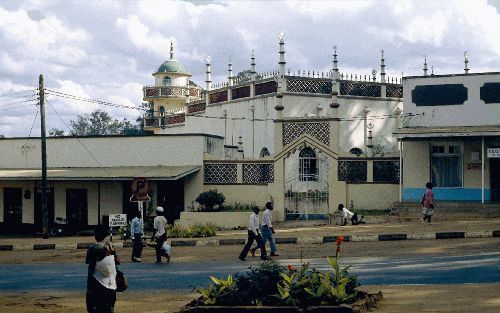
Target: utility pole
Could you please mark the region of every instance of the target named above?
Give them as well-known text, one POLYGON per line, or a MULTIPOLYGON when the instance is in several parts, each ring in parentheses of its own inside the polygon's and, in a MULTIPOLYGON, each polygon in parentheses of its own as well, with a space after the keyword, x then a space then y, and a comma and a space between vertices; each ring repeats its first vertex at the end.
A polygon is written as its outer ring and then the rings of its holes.
POLYGON ((46 239, 48 238, 48 220, 47 197, 47 166, 46 143, 46 135, 45 116, 44 97, 45 99, 44 90, 44 79, 42 74, 40 74, 39 79, 39 103, 40 107, 41 127, 41 147, 42 169, 42 181, 41 204, 43 225, 42 234, 43 238, 46 239))

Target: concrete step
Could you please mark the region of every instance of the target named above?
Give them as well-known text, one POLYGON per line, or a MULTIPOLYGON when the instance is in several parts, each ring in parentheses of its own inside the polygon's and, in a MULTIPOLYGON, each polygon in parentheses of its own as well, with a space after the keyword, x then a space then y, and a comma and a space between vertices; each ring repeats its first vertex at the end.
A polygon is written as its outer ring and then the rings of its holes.
MULTIPOLYGON (((446 220, 454 220, 468 218, 485 218, 500 217, 500 203, 486 203, 484 204, 476 202, 468 202, 436 201, 434 213, 436 217, 439 216, 446 217, 446 220)), ((411 217, 420 216, 422 213, 422 205, 417 202, 393 202, 392 214, 401 218, 406 217, 411 217)))

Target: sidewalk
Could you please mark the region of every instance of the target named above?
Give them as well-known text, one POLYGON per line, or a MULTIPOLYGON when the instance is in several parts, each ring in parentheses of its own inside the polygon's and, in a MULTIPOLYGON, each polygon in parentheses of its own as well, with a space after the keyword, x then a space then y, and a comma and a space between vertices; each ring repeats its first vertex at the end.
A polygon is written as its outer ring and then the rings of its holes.
MULTIPOLYGON (((434 239, 473 238, 483 238, 500 237, 500 218, 488 219, 479 219, 460 221, 438 221, 431 224, 422 224, 418 218, 411 222, 388 222, 385 218, 366 217, 368 224, 353 226, 326 225, 324 221, 292 221, 275 223, 276 235, 276 243, 281 244, 318 244, 336 241, 336 237, 341 235, 345 237, 345 241, 357 242, 363 241, 425 240, 434 239)), ((8 237, 0 237, 0 250, 9 250, 86 249, 94 240, 92 236, 56 237, 47 239, 26 237, 22 238, 8 237)), ((216 236, 208 238, 168 239, 172 246, 196 246, 239 245, 244 244, 247 234, 247 230, 228 230, 219 232, 216 236)), ((113 236, 113 244, 118 247, 130 247, 132 242, 120 240, 118 236, 113 236)))

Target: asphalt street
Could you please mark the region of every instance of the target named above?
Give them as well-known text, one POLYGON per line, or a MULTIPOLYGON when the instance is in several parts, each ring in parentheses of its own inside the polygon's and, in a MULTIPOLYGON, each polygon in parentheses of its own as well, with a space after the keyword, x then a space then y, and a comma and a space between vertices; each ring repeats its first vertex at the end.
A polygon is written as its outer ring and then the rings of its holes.
MULTIPOLYGON (((500 282, 500 252, 471 255, 397 258, 375 257, 365 257, 345 258, 341 259, 341 265, 352 264, 351 272, 357 275, 362 285, 402 285, 496 283, 500 282)), ((127 275, 130 290, 191 290, 199 286, 206 286, 211 282, 210 275, 221 278, 242 271, 259 263, 258 258, 249 257, 247 262, 235 261, 176 263, 174 258, 171 264, 135 263, 128 263, 118 267, 127 275)), ((57 290, 66 291, 85 290, 87 268, 86 264, 27 264, 25 265, 0 265, 0 291, 9 291, 57 290)), ((311 266, 319 270, 325 270, 329 268, 327 261, 323 259, 305 259, 311 266)), ((301 263, 299 259, 283 259, 278 261, 283 265, 291 264, 299 267, 301 263)))

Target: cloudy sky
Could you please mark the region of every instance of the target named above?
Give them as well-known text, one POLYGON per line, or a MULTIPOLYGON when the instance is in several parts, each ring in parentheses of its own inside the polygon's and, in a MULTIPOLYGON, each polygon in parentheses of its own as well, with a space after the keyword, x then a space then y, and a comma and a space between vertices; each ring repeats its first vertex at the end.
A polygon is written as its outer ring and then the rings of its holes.
MULTIPOLYGON (((379 71, 380 49, 385 51, 388 76, 421 75, 424 54, 436 74, 463 73, 463 55, 466 50, 470 53, 471 72, 500 71, 500 0, 438 1, 356 1, 122 1, 100 0, 63 1, 49 0, 27 1, 0 0, 0 134, 7 136, 28 136, 37 110, 30 92, 37 87, 39 74, 44 73, 46 88, 81 96, 136 107, 142 102, 142 86, 154 83, 151 74, 168 58, 171 38, 175 43, 175 55, 193 75, 194 81, 204 87, 204 56, 212 56, 214 82, 222 82, 227 74, 227 61, 231 56, 235 73, 250 68, 251 49, 255 49, 258 73, 278 69, 278 32, 285 32, 286 67, 293 71, 300 70, 328 71, 331 67, 333 45, 338 46, 339 66, 342 72, 368 74, 373 67, 379 71)), ((103 106, 52 97, 47 99, 66 123, 78 115, 102 108, 117 118, 135 119, 140 111, 103 106)), ((60 119, 49 106, 47 112, 47 128, 66 128, 60 119)), ((39 117, 32 131, 32 135, 39 135, 39 117)))

